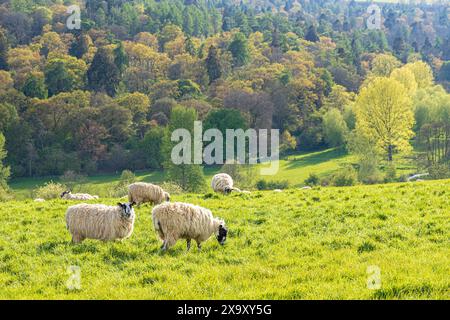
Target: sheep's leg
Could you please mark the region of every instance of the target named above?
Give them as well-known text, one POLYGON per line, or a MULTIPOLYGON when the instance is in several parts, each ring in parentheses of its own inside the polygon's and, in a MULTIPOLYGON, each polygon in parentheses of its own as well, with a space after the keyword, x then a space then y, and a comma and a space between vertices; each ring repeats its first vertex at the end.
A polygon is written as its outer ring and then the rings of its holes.
POLYGON ((187 239, 187 251, 189 251, 191 246, 191 239, 187 239))
POLYGON ((77 243, 81 243, 84 240, 83 237, 77 234, 73 234, 75 235, 72 235, 72 243, 77 244, 77 243))
POLYGON ((165 249, 163 250, 167 250, 174 245, 175 245, 175 244, 177 240, 171 235, 166 235, 165 244, 165 249))
POLYGON ((196 241, 197 243, 198 252, 199 251, 201 251, 202 247, 202 245, 200 241, 196 241))
POLYGON ((159 248, 163 251, 167 250, 166 245, 166 240, 164 240, 162 246, 159 248))

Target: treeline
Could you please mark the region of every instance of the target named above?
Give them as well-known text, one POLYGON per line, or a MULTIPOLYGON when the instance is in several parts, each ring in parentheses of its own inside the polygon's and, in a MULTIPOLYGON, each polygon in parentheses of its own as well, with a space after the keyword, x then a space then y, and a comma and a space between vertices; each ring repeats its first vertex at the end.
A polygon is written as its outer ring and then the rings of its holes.
MULTIPOLYGON (((351 132, 356 128, 355 98, 361 85, 365 86, 376 76, 389 77, 391 72, 403 64, 424 61, 428 63, 432 81, 437 80, 447 87, 450 80, 449 43, 450 26, 444 5, 426 6, 383 5, 383 30, 367 30, 365 23, 367 4, 331 1, 243 1, 237 4, 233 1, 188 1, 174 0, 106 1, 88 0, 82 8, 82 30, 67 30, 67 8, 72 1, 31 1, 11 0, 0 3, 0 130, 6 139, 7 162, 14 177, 27 176, 60 175, 69 170, 90 174, 101 171, 113 172, 125 169, 158 169, 164 167, 164 142, 170 128, 176 124, 189 126, 182 118, 203 120, 206 128, 276 128, 282 131, 282 152, 347 144, 347 135, 338 131, 351 132)), ((418 126, 404 129, 420 132, 429 163, 448 161, 448 150, 434 137, 442 133, 427 121, 428 127, 418 126)), ((436 103, 440 106, 447 101, 446 91, 432 84, 418 89, 431 90, 444 97, 436 103)), ((391 153, 403 151, 393 143, 391 153)))

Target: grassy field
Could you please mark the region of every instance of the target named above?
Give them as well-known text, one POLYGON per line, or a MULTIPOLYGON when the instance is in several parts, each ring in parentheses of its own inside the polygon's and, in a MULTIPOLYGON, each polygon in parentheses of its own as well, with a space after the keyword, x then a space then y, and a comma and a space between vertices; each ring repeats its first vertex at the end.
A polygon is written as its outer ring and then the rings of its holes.
MULTIPOLYGON (((279 161, 279 169, 278 174, 271 176, 261 176, 260 179, 271 180, 287 180, 292 187, 304 186, 303 182, 311 173, 315 173, 322 177, 332 174, 342 168, 343 166, 356 163, 355 157, 347 154, 344 150, 334 149, 327 149, 321 151, 302 153, 285 157, 279 161)), ((75 191, 86 192, 99 195, 103 197, 108 196, 108 190, 114 190, 117 183, 120 177, 120 173, 114 174, 100 175, 88 177, 84 183, 77 187, 75 191)), ((59 177, 44 177, 46 178, 31 179, 25 178, 12 180, 9 184, 14 194, 18 200, 28 199, 34 197, 33 191, 38 187, 43 185, 49 181, 59 182, 59 177)), ((146 182, 159 183, 163 182, 165 178, 164 173, 160 171, 154 172, 136 172, 137 180, 146 182)), ((404 158, 397 161, 397 175, 415 173, 416 169, 412 162, 404 158)), ((210 167, 204 169, 205 176, 208 186, 213 175, 219 172, 220 167, 210 167)), ((257 165, 258 169, 259 167, 268 165, 257 165)))
MULTIPOLYGON (((212 209, 214 214, 226 220, 230 233, 226 244, 223 248, 212 238, 205 244, 202 252, 197 252, 196 247, 186 254, 184 242, 180 241, 169 253, 163 254, 158 251, 160 244, 153 230, 150 214, 151 206, 142 206, 137 212, 135 231, 130 239, 120 242, 106 243, 89 240, 80 245, 72 245, 64 221, 64 214, 71 202, 60 200, 37 203, 30 200, 0 203, 0 299, 79 299, 317 299, 450 299, 450 181, 425 182, 341 188, 319 188, 311 190, 287 190, 282 193, 266 192, 255 192, 250 195, 236 194, 229 197, 214 195, 176 195, 173 200, 195 203, 212 209), (81 272, 81 289, 68 290, 69 266, 78 266, 81 272), (377 290, 369 289, 367 283, 371 266, 380 269, 381 288, 377 290)), ((108 199, 101 202, 114 204, 118 199, 108 199)))

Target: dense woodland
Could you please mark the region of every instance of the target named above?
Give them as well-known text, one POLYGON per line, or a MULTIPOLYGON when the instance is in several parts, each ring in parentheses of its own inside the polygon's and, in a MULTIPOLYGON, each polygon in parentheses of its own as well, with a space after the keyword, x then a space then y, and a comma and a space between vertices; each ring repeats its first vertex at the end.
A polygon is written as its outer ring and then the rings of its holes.
POLYGON ((354 1, 265 0, 245 1, 217 0, 113 0, 109 1, 87 0, 82 3, 80 31, 67 29, 68 6, 80 2, 67 0, 0 0, 0 144, 5 149, 0 155, 5 164, 0 175, 13 177, 59 175, 69 170, 85 174, 124 170, 159 169, 165 166, 165 148, 169 129, 190 125, 194 119, 204 120, 204 128, 277 128, 282 132, 282 151, 309 150, 330 146, 342 146, 360 155, 362 169, 370 181, 377 159, 395 162, 397 154, 411 151, 413 147, 422 154, 417 160, 425 167, 448 171, 450 152, 450 6, 444 2, 430 5, 381 4, 382 20, 381 30, 368 30, 366 26, 368 4, 354 1), (379 124, 391 116, 397 121, 379 124), (390 102, 389 115, 384 108, 390 102))

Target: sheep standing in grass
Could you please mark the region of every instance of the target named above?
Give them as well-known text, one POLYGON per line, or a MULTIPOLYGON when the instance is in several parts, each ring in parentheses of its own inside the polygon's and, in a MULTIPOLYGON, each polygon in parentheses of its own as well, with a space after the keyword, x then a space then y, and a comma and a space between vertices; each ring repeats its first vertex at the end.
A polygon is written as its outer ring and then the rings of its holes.
POLYGON ((161 249, 165 251, 175 244, 178 239, 187 239, 187 250, 190 250, 191 239, 195 240, 200 251, 201 243, 209 239, 212 234, 215 234, 218 241, 223 246, 227 236, 227 230, 224 221, 217 218, 214 218, 210 210, 190 204, 176 202, 178 203, 164 203, 157 206, 152 210, 152 218, 154 227, 163 242, 161 249))
POLYGON ((138 205, 148 202, 155 204, 159 204, 165 201, 170 201, 170 197, 169 193, 165 192, 162 188, 156 185, 148 183, 138 182, 132 184, 128 186, 128 196, 129 202, 134 202, 138 205))
POLYGON ((66 191, 62 193, 60 197, 63 199, 70 200, 74 200, 83 201, 99 199, 100 198, 96 195, 84 194, 79 193, 75 194, 72 194, 71 191, 66 191))
POLYGON ((98 204, 79 204, 68 208, 66 214, 66 225, 72 236, 72 243, 79 243, 86 239, 96 239, 106 241, 118 240, 125 239, 131 236, 134 227, 135 215, 133 207, 134 203, 123 204, 119 202, 117 206, 109 206, 98 204))
POLYGON ((215 193, 216 192, 217 192, 225 194, 229 194, 233 191, 242 192, 237 188, 233 187, 234 183, 232 178, 230 175, 223 173, 219 173, 221 174, 216 174, 212 179, 211 186, 215 193))

